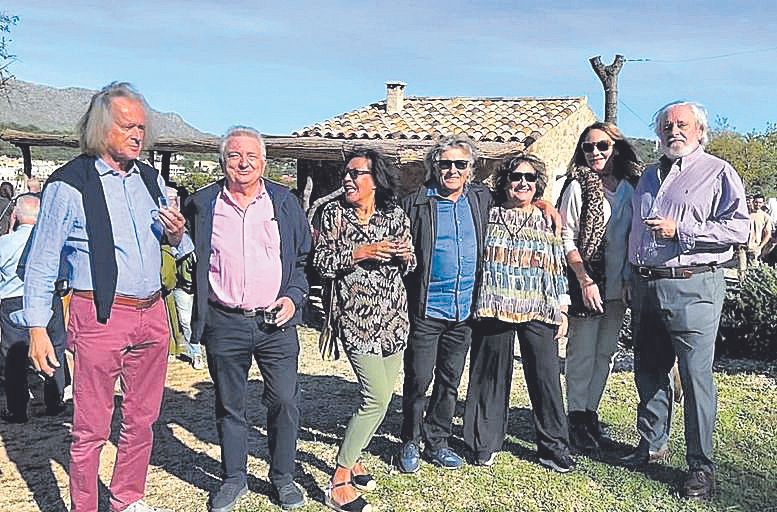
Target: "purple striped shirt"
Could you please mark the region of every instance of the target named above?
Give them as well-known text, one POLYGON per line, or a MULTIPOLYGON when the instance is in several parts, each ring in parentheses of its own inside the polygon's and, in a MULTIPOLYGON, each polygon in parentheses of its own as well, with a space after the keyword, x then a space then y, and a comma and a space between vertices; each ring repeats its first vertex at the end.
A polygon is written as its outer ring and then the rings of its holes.
POLYGON ((746 204, 745 191, 741 178, 729 163, 705 152, 701 146, 691 154, 674 161, 662 182, 659 176, 659 163, 648 166, 640 180, 633 196, 633 213, 629 242, 629 259, 632 264, 653 267, 669 267, 727 262, 733 257, 732 245, 746 243, 749 235, 749 214, 746 204), (677 233, 674 239, 655 239, 644 223, 643 218, 656 217, 673 219, 677 225, 677 233))

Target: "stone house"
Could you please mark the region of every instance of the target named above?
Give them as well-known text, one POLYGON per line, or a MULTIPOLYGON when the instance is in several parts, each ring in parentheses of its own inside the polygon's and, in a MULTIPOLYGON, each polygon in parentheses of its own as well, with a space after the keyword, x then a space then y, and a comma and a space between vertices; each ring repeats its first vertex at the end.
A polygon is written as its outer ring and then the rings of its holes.
MULTIPOLYGON (((553 198, 554 179, 564 174, 573 154, 578 137, 584 128, 597 120, 585 97, 539 98, 475 97, 423 97, 405 96, 406 83, 400 82, 387 82, 386 99, 303 128, 293 133, 300 141, 329 139, 343 141, 343 147, 367 146, 383 150, 399 166, 402 191, 413 190, 424 177, 423 158, 426 151, 441 136, 463 132, 476 142, 482 157, 478 164, 477 179, 486 179, 503 156, 522 151, 531 153, 546 161, 550 178, 546 197, 553 198)), ((310 191, 306 200, 307 204, 341 186, 336 175, 343 161, 297 159, 297 189, 310 191)))

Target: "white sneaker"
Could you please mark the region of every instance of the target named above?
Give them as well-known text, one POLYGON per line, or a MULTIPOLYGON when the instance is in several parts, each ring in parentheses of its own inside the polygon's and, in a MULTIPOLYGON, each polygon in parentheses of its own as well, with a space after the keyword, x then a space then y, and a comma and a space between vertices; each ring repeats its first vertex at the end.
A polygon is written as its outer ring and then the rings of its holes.
POLYGON ((72 401, 73 397, 73 390, 72 385, 69 385, 64 388, 63 393, 63 402, 65 402, 72 401))
POLYGON ((173 512, 173 509, 161 508, 153 507, 147 504, 142 500, 140 500, 133 503, 123 511, 126 512, 173 512))
POLYGON ((193 357, 192 364, 193 368, 197 370, 201 370, 205 368, 205 364, 202 355, 198 354, 193 357))

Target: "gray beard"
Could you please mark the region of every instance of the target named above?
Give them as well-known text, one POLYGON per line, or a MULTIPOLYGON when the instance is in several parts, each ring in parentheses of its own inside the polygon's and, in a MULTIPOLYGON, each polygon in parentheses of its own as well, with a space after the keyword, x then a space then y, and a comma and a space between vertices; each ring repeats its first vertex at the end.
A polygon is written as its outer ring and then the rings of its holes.
POLYGON ((690 148, 687 146, 683 149, 679 151, 675 151, 670 148, 662 144, 661 148, 664 155, 671 159, 677 159, 682 158, 688 155, 694 151, 699 147, 698 145, 694 147, 690 148))

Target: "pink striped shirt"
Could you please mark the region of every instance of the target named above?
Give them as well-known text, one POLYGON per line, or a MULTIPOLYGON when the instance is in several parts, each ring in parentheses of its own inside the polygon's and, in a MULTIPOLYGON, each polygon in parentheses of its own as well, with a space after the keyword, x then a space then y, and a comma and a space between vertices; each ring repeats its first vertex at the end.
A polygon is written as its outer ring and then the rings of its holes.
POLYGON ((262 182, 258 196, 243 210, 225 187, 217 198, 214 211, 211 254, 209 264, 209 280, 212 299, 226 306, 250 309, 268 306, 278 298, 282 275, 280 255, 280 232, 271 200, 262 182))

